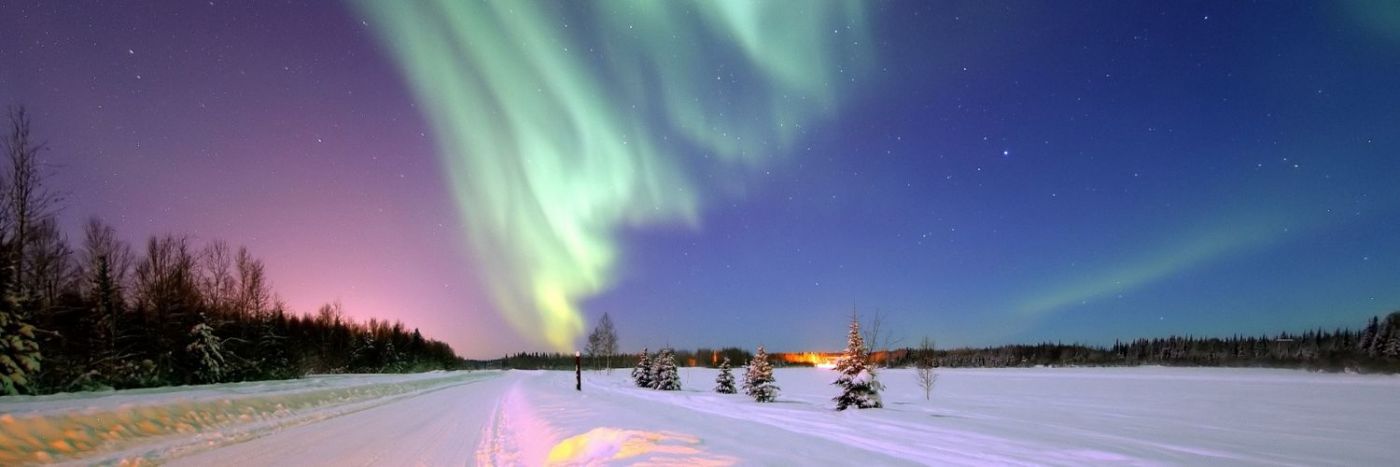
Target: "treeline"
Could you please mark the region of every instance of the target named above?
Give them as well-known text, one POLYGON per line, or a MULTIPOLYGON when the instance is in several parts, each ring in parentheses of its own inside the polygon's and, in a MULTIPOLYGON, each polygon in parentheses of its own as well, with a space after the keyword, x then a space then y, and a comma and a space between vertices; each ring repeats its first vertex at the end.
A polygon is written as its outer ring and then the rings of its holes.
MULTIPOLYGON (((527 369, 570 370, 574 368, 574 355, 562 353, 523 352, 506 356, 497 360, 471 362, 474 368, 510 369, 527 369)), ((728 347, 715 349, 702 347, 693 351, 685 350, 672 350, 675 361, 679 366, 717 368, 726 357, 740 365, 753 359, 753 352, 737 347, 728 347)), ((583 356, 583 365, 589 369, 620 368, 634 368, 638 363, 640 354, 630 353, 622 353, 608 358, 583 356)))
MULTIPOLYGON (((1374 317, 1360 330, 1316 330, 1299 333, 1281 333, 1275 336, 1235 336, 1227 338, 1168 337, 1120 342, 1108 347, 1101 347, 1055 343, 941 350, 935 352, 937 365, 944 367, 1108 366, 1158 365, 1173 366, 1275 367, 1336 371, 1400 372, 1400 311, 1382 318, 1374 317)), ((911 365, 912 348, 890 353, 890 366, 911 365)))
MULTIPOLYGON (((1329 371, 1400 372, 1400 311, 1382 318, 1374 317, 1361 329, 1316 330, 1299 333, 1284 332, 1273 336, 1234 336, 1226 338, 1207 338, 1174 336, 1119 342, 1107 347, 1057 343, 1048 343, 934 350, 934 366, 984 368, 1051 366, 1127 366, 1148 365, 1293 368, 1329 371)), ((478 367, 510 369, 573 369, 574 356, 560 353, 519 353, 496 360, 473 363, 478 367)), ((737 366, 753 359, 753 354, 741 348, 729 347, 721 349, 700 348, 693 351, 675 351, 675 361, 682 366, 717 368, 726 356, 737 366)), ((869 357, 873 363, 888 367, 907 367, 916 365, 921 352, 913 348, 901 348, 890 351, 871 351, 869 357)), ((812 366, 812 355, 831 361, 836 354, 815 353, 772 353, 769 360, 776 366, 812 366)), ((611 358, 611 368, 635 368, 639 359, 637 354, 621 354, 611 358)), ((602 360, 584 358, 585 368, 602 368, 602 360)))
POLYGON ((55 220, 60 198, 46 189, 37 157, 43 146, 33 142, 24 110, 11 110, 0 184, 0 395, 271 379, 294 378, 309 373, 364 372, 402 372, 461 367, 462 362, 447 344, 429 339, 399 323, 375 320, 359 323, 344 317, 338 304, 324 306, 312 317, 291 313, 272 293, 262 262, 244 250, 216 240, 197 248, 188 236, 168 235, 150 238, 139 255, 119 239, 114 228, 94 218, 86 224, 75 250, 55 220))

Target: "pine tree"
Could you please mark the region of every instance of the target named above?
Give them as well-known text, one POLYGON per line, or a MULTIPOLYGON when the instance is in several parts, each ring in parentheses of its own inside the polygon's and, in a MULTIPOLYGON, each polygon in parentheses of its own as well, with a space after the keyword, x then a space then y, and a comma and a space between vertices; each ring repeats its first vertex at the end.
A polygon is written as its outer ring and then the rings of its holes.
POLYGON ((221 341, 214 333, 213 328, 206 323, 201 313, 201 320, 189 331, 193 341, 185 347, 195 360, 195 375, 200 382, 207 383, 219 382, 223 376, 225 363, 221 341))
POLYGON ((725 356, 719 367, 720 372, 716 380, 716 384, 715 391, 719 393, 728 394, 732 394, 736 393, 735 382, 731 370, 729 358, 725 356))
POLYGON ((90 360, 98 361, 115 356, 118 318, 121 312, 122 301, 119 290, 112 275, 110 265, 106 256, 96 258, 97 265, 90 279, 91 292, 88 299, 91 303, 91 313, 88 319, 91 327, 90 360))
POLYGON ((652 372, 651 363, 648 353, 648 349, 644 348, 639 357, 638 363, 632 371, 632 376, 637 387, 650 388, 652 380, 651 376, 652 372))
POLYGON ((656 353, 652 354, 649 361, 648 376, 649 384, 647 388, 656 389, 659 379, 659 373, 662 355, 665 352, 663 348, 656 353))
POLYGON ((654 382, 654 389, 666 391, 677 391, 681 389, 681 384, 672 349, 668 348, 663 348, 660 352, 658 358, 656 378, 654 382))
POLYGON ((848 346, 834 367, 841 375, 833 384, 842 387, 842 393, 833 399, 837 403, 836 410, 844 410, 851 406, 862 409, 883 407, 879 394, 881 385, 875 378, 873 369, 869 368, 868 355, 860 331, 859 321, 853 316, 849 327, 848 346))
POLYGON ((1386 345, 1393 335, 1393 329, 1387 325, 1383 325, 1370 343, 1370 345, 1366 352, 1367 355, 1374 358, 1383 358, 1386 345))
POLYGON ((754 357, 747 368, 744 386, 746 394, 752 397, 758 402, 771 402, 775 400, 780 388, 775 383, 772 366, 768 361, 768 356, 763 346, 759 345, 754 357))
POLYGON ((745 395, 752 395, 751 384, 753 381, 754 374, 753 369, 754 369, 753 360, 749 359, 744 366, 745 370, 744 378, 741 383, 741 387, 745 395))
POLYGON ((7 260, 8 265, 0 269, 0 294, 4 295, 0 301, 0 395, 14 395, 33 390, 42 360, 35 327, 24 320, 20 295, 15 279, 16 271, 13 260, 0 253, 0 259, 7 260))
POLYGON ((288 352, 288 344, 286 335, 286 319, 284 311, 279 307, 259 318, 259 330, 255 344, 258 357, 258 363, 255 371, 263 377, 270 379, 285 379, 299 376, 293 367, 288 352))
POLYGON ((1387 316, 1381 324, 1385 332, 1378 336, 1376 340, 1373 344, 1375 356, 1379 358, 1386 358, 1391 359, 1400 358, 1400 312, 1393 312, 1387 316))
POLYGON ((14 313, 7 310, 0 310, 0 395, 14 395, 33 389, 34 379, 41 368, 41 355, 33 326, 23 321, 14 313))
POLYGON ((1363 331, 1357 348, 1364 353, 1369 353, 1372 344, 1377 337, 1377 334, 1379 330, 1379 321, 1377 317, 1373 316, 1363 331))

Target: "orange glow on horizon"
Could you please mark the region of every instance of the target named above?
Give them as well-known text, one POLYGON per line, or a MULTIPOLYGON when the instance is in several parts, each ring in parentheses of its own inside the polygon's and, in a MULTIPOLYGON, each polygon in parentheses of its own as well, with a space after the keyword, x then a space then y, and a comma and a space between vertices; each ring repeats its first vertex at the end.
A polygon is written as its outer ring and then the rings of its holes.
MULTIPOLYGON (((814 367, 829 369, 834 368, 837 360, 842 356, 842 352, 795 352, 791 353, 773 353, 773 358, 788 364, 810 365, 814 367)), ((871 363, 881 363, 890 358, 900 359, 907 356, 907 350, 902 349, 891 352, 881 351, 870 351, 868 358, 871 363)))
POLYGON ((840 353, 816 352, 804 352, 800 353, 784 353, 780 355, 781 361, 791 364, 806 364, 820 368, 834 368, 836 359, 840 357, 840 353))

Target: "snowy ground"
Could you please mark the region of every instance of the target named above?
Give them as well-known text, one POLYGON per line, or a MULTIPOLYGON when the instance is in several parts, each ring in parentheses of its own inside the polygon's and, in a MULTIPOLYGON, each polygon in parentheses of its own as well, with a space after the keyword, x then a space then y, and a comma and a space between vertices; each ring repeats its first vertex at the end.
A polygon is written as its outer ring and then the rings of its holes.
POLYGON ((776 404, 756 404, 741 396, 710 393, 714 370, 681 369, 685 391, 661 392, 632 388, 626 372, 586 373, 583 393, 573 391, 573 373, 518 371, 369 376, 325 376, 285 382, 251 383, 29 398, 0 398, 0 466, 51 461, 82 464, 151 461, 181 465, 428 465, 471 464, 520 465, 614 463, 710 465, 743 464, 863 465, 1112 464, 1157 465, 1194 464, 1394 465, 1400 452, 1400 377, 1321 374, 1279 370, 1149 368, 942 370, 932 401, 925 401, 909 370, 884 371, 886 409, 838 412, 831 410, 833 372, 820 369, 779 369, 775 375, 783 390, 776 404))

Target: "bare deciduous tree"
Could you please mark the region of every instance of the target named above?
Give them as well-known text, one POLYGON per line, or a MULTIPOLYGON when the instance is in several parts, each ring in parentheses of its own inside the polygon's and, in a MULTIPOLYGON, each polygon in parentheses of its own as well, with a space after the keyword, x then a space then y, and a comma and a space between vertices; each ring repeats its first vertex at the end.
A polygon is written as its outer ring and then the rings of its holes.
POLYGON ((195 311, 202 300, 196 278, 196 257, 190 250, 188 238, 184 236, 168 235, 149 238, 145 258, 135 267, 135 298, 137 306, 158 318, 186 318, 195 311))
POLYGON ((229 245, 224 240, 214 240, 205 246, 200 258, 202 265, 200 277, 201 287, 210 306, 218 313, 239 315, 242 311, 237 309, 233 306, 236 292, 232 270, 233 260, 229 245))
POLYGON ((863 338, 870 350, 872 364, 878 363, 880 368, 888 368, 891 357, 890 351, 904 339, 895 335, 895 329, 886 321, 887 315, 876 309, 868 318, 867 323, 863 326, 864 332, 863 338), (876 363, 877 355, 881 356, 876 363))
MULTIPOLYGON (((116 288, 125 289, 134 260, 130 247, 119 239, 114 228, 93 216, 84 227, 85 242, 79 266, 81 275, 86 279, 84 286, 90 288, 96 282, 95 275, 104 263, 116 288)), ((89 289, 85 291, 89 294, 93 291, 89 289)))
POLYGON ((9 267, 13 268, 11 279, 22 301, 32 299, 37 287, 36 281, 29 279, 33 273, 31 263, 33 259, 30 251, 33 247, 35 231, 41 223, 51 218, 61 198, 44 186, 44 177, 40 169, 39 153, 47 146, 32 140, 30 133, 30 121, 26 110, 22 106, 10 110, 10 135, 5 144, 9 166, 3 192, 3 204, 0 208, 0 232, 4 235, 3 242, 10 246, 7 250, 9 267))
POLYGON ((915 374, 916 380, 919 386, 924 392, 926 400, 931 399, 931 393, 936 382, 937 376, 934 371, 935 364, 934 347, 931 339, 926 336, 922 339, 920 346, 916 349, 915 362, 916 370, 915 374))
POLYGON ((68 289, 75 279, 75 269, 73 264, 72 253, 65 236, 60 230, 54 216, 46 216, 35 224, 31 232, 26 264, 28 268, 27 276, 30 283, 31 298, 36 300, 35 304, 38 310, 50 310, 57 304, 61 292, 68 289))
POLYGON ((266 278, 264 266, 261 260, 256 259, 244 248, 240 248, 235 261, 238 278, 237 308, 243 313, 259 316, 271 310, 273 303, 270 291, 270 286, 266 278))
POLYGON ((614 325, 608 314, 604 313, 593 330, 588 337, 588 341, 585 352, 595 359, 595 366, 598 358, 602 358, 606 369, 611 370, 611 357, 618 352, 618 339, 614 325))

